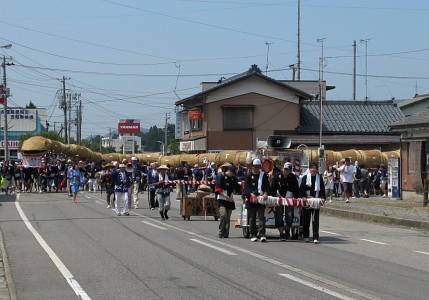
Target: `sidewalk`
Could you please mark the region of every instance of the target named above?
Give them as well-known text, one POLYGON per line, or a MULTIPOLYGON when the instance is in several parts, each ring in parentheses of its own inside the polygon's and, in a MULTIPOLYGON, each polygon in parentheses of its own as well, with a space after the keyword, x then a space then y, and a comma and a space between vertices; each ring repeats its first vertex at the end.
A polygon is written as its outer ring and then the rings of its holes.
POLYGON ((386 224, 402 226, 418 229, 429 230, 429 206, 423 208, 423 201, 398 200, 396 199, 384 198, 377 196, 372 196, 369 198, 360 198, 350 199, 350 203, 341 202, 341 198, 333 198, 332 203, 326 202, 325 206, 321 210, 322 214, 338 217, 346 218, 363 221, 386 224))

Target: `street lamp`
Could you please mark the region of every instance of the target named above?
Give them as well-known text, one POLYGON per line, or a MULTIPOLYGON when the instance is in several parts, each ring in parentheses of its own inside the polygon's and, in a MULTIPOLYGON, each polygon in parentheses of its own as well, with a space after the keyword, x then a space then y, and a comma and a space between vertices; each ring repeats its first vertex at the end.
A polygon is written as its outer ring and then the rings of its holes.
POLYGON ((162 155, 165 156, 165 143, 161 141, 156 141, 161 144, 162 144, 162 155))
MULTIPOLYGON (((8 130, 7 111, 7 103, 8 93, 6 75, 6 65, 10 65, 11 64, 6 64, 6 57, 7 56, 3 55, 2 70, 3 68, 3 81, 2 96, 4 103, 4 144, 5 160, 6 162, 9 158, 8 139, 8 130)), ((5 44, 7 45, 0 46, 0 48, 9 49, 12 47, 12 44, 5 44)))

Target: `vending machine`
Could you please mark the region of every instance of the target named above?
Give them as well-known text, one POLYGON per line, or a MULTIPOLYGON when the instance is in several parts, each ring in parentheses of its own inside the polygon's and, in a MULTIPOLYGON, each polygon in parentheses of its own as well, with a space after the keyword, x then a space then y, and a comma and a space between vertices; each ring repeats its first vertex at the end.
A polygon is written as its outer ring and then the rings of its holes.
POLYGON ((400 188, 400 182, 401 184, 400 175, 400 158, 392 157, 388 159, 388 196, 391 198, 399 198, 401 197, 400 188))

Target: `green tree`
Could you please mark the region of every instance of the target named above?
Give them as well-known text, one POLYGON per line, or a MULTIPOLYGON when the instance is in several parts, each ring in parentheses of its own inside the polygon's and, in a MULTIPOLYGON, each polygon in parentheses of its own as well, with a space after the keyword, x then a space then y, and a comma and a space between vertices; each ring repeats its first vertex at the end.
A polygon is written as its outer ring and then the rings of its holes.
POLYGON ((170 152, 171 155, 174 155, 182 153, 180 151, 179 144, 176 139, 171 139, 169 145, 168 143, 168 148, 170 152))
POLYGON ((152 126, 147 133, 144 134, 144 139, 145 151, 150 152, 159 152, 160 150, 160 143, 157 142, 159 141, 163 142, 164 138, 164 134, 163 129, 159 128, 156 126, 152 126))
POLYGON ((34 103, 30 100, 29 104, 27 104, 25 108, 28 109, 36 109, 37 108, 34 103))

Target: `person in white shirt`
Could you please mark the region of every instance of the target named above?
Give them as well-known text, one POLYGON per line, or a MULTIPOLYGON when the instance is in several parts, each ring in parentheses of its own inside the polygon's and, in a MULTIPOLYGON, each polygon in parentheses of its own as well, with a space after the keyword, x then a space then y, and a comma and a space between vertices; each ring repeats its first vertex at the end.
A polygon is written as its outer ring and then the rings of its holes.
POLYGON ((355 168, 350 164, 352 160, 348 157, 349 158, 345 158, 345 162, 344 163, 339 169, 343 177, 343 187, 345 202, 348 203, 350 202, 350 198, 352 194, 353 184, 353 179, 354 181, 353 175, 355 168))

